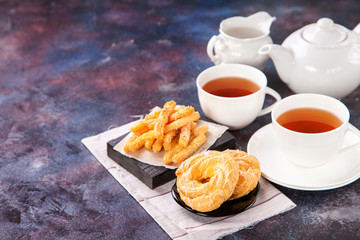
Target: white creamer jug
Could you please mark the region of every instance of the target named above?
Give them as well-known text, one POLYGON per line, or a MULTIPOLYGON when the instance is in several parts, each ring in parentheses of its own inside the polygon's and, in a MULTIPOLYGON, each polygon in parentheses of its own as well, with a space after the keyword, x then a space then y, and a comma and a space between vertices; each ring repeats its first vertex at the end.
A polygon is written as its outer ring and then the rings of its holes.
POLYGON ((270 36, 270 28, 272 23, 276 18, 271 16, 266 12, 262 11, 247 17, 237 16, 225 19, 220 23, 219 34, 212 37, 208 43, 207 48, 207 53, 212 62, 216 65, 223 63, 239 63, 249 65, 257 68, 261 70, 265 67, 269 57, 258 54, 258 50, 265 44, 272 44, 273 42, 270 36))

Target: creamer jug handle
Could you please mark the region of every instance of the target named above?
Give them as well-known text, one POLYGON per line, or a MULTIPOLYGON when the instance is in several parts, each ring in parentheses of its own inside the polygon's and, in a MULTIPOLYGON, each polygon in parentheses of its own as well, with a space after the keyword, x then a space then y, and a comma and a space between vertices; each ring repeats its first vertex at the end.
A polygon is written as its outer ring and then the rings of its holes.
MULTIPOLYGON (((223 39, 217 35, 214 35, 209 41, 207 45, 207 54, 212 62, 216 65, 220 64, 222 61, 220 57, 215 51, 215 45, 217 41, 222 41, 223 43, 223 39)), ((224 42, 222 45, 224 45, 223 48, 225 48, 224 42)))

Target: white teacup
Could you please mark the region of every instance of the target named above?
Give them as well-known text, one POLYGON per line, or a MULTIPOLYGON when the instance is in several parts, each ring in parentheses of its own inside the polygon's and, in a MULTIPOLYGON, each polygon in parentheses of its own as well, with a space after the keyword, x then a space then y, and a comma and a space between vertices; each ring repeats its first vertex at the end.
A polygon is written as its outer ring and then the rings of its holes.
POLYGON ((271 44, 272 40, 270 36, 270 27, 275 18, 270 16, 267 12, 262 11, 247 17, 237 16, 231 17, 224 20, 220 23, 219 34, 212 37, 209 41, 207 47, 207 53, 212 62, 216 65, 223 63, 239 63, 253 66, 261 70, 263 70, 268 60, 268 56, 258 54, 258 50, 265 44, 271 44))
POLYGON ((206 116, 218 123, 228 126, 230 130, 236 130, 246 127, 258 117, 270 112, 272 109, 275 103, 263 109, 263 106, 266 94, 270 95, 278 101, 282 98, 277 92, 267 86, 267 79, 263 72, 251 66, 239 64, 221 64, 208 68, 199 74, 196 81, 199 100, 201 107, 206 116), (255 92, 246 96, 234 97, 225 97, 212 94, 204 90, 203 88, 205 84, 215 79, 222 78, 225 77, 233 77, 244 78, 256 84, 260 88, 255 92))
MULTIPOLYGON (((272 119, 272 124, 277 144, 284 158, 285 158, 294 164, 303 167, 315 167, 323 165, 332 159, 336 154, 340 154, 345 151, 355 146, 349 146, 343 147, 345 134, 349 131, 353 132, 357 135, 359 135, 358 130, 349 124, 350 113, 346 106, 343 103, 336 99, 331 97, 319 94, 309 94, 305 93, 292 95, 283 99, 276 104, 271 113, 272 119), (292 130, 279 124, 279 116, 294 109, 310 109, 308 108, 324 110, 334 115, 340 121, 336 128, 327 131, 310 133, 292 129, 292 130)), ((314 114, 308 114, 315 122, 314 114)), ((296 118, 303 118, 304 114, 297 116, 296 118)), ((310 125, 315 127, 315 124, 310 125)))

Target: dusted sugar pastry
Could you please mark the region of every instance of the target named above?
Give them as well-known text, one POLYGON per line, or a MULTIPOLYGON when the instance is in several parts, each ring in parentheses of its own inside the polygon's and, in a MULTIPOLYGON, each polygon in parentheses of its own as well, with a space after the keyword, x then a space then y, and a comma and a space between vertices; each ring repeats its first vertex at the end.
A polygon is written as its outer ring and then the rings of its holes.
POLYGON ((246 152, 238 150, 226 150, 226 152, 232 155, 236 161, 239 166, 239 179, 237 184, 232 195, 229 200, 232 200, 246 195, 256 187, 260 178, 261 174, 260 166, 259 162, 255 156, 246 153, 246 152))
POLYGON ((197 154, 184 161, 176 171, 177 181, 177 188, 182 201, 191 208, 200 212, 208 212, 216 209, 232 195, 239 178, 239 169, 238 165, 232 156, 226 153, 215 151, 205 151, 207 152, 197 154))
POLYGON ((250 192, 255 189, 261 176, 260 165, 256 157, 239 150, 234 150, 216 151, 212 150, 197 154, 189 158, 182 163, 175 173, 177 177, 177 187, 181 200, 188 206, 194 210, 201 212, 210 212, 220 207, 225 201, 239 198, 246 195, 250 192))

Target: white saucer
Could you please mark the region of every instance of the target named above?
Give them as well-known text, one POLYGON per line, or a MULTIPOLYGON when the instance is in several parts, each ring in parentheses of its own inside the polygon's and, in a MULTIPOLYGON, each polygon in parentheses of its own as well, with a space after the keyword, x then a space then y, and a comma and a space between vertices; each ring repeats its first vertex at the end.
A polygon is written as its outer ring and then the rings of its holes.
MULTIPOLYGON (((257 157, 261 166, 262 176, 275 183, 290 188, 302 190, 328 190, 344 186, 357 180, 360 176, 360 147, 355 148, 342 154, 332 158, 327 164, 314 168, 305 168, 297 166, 282 158, 280 151, 277 147, 273 130, 272 125, 268 124, 257 131, 250 139, 247 148, 247 152, 257 157)), ((344 146, 349 146, 360 141, 360 131, 358 136, 352 132, 348 132, 345 137, 344 146)))

